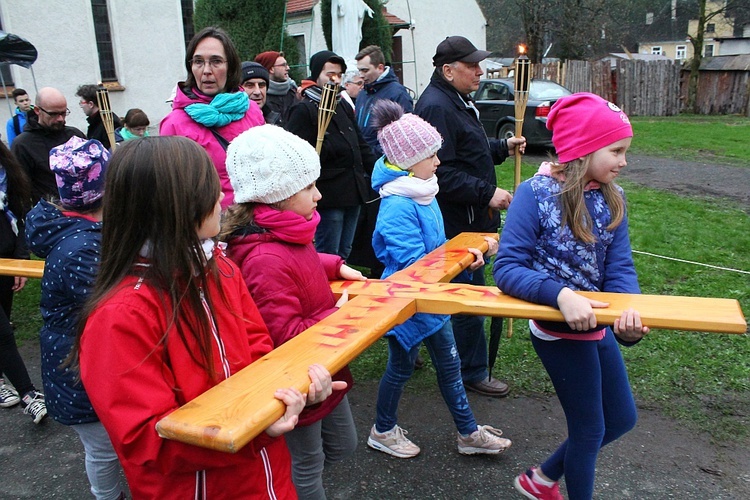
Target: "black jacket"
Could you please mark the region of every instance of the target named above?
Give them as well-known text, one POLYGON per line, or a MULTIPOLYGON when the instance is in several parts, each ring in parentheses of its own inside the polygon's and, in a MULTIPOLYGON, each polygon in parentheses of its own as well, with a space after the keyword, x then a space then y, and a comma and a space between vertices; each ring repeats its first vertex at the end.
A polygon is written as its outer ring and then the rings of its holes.
POLYGON ((67 126, 62 130, 56 131, 45 128, 39 125, 36 113, 30 112, 23 133, 13 141, 11 149, 16 158, 24 169, 31 182, 32 205, 36 203, 45 196, 59 196, 54 173, 50 170, 49 161, 49 152, 53 147, 66 143, 73 135, 86 139, 85 135, 76 128, 67 126))
POLYGON ((497 232, 500 222, 499 212, 488 207, 496 188, 497 182, 494 166, 504 161, 508 156, 507 140, 488 139, 475 111, 460 94, 439 75, 434 73, 429 84, 425 89, 415 107, 415 113, 433 125, 443 137, 444 142, 438 154, 441 164, 436 171, 440 188, 437 199, 444 217, 446 236, 451 238, 462 232, 497 232))
POLYGON ((282 95, 274 95, 267 92, 266 103, 263 109, 268 108, 269 111, 278 113, 277 121, 273 124, 283 127, 291 108, 297 103, 296 88, 290 86, 289 91, 282 95))
MULTIPOLYGON (((351 207, 361 205, 370 200, 370 176, 376 159, 369 147, 362 137, 356 125, 353 112, 348 104, 339 101, 334 115, 325 133, 321 154, 321 175, 316 184, 323 197, 318 204, 321 208, 351 207)), ((284 128, 305 140, 315 147, 317 140, 317 125, 318 105, 308 97, 304 98, 292 107, 284 128)))
MULTIPOLYGON (((111 150, 112 146, 102 120, 100 112, 98 112, 86 118, 89 124, 86 137, 89 139, 95 139, 101 142, 106 148, 111 150)), ((122 124, 119 118, 113 112, 113 120, 115 129, 122 127, 122 124)))

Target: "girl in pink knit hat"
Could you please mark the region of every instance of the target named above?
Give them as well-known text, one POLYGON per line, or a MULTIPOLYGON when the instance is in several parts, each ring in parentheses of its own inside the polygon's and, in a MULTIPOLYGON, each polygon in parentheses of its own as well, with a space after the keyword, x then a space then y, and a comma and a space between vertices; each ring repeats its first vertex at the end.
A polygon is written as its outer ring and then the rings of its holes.
MULTIPOLYGON (((443 140, 434 127, 415 114, 404 114, 399 104, 388 100, 380 100, 373 106, 372 116, 380 144, 385 154, 375 165, 372 177, 372 188, 379 193, 382 200, 373 237, 373 248, 378 259, 385 265, 383 279, 406 267, 446 242, 442 215, 435 198, 439 188, 435 172, 439 163, 437 155, 443 140)), ((419 454, 420 448, 405 436, 407 432, 397 424, 397 408, 404 387, 413 372, 420 345, 425 344, 436 372, 440 390, 457 428, 457 446, 460 454, 498 454, 510 447, 511 441, 501 436, 502 431, 487 425, 478 425, 468 402, 460 373, 460 363, 449 316, 419 313, 388 332, 389 358, 380 384, 376 409, 376 420, 367 441, 370 447, 399 458, 410 458, 419 454)), ((484 257, 478 249, 467 249, 477 258, 468 270, 472 271, 484 265, 484 257)), ((487 237, 490 256, 497 251, 497 241, 487 237)))
POLYGON ((565 322, 530 321, 531 341, 553 384, 567 419, 568 437, 552 455, 538 467, 529 469, 515 479, 515 488, 528 499, 561 500, 558 481, 564 476, 570 500, 589 500, 593 494, 596 461, 600 448, 629 431, 636 423, 636 410, 625 367, 618 344, 633 345, 649 332, 636 310, 625 310, 612 328, 598 324, 593 309, 609 306, 575 293, 581 291, 640 293, 629 241, 626 205, 623 191, 614 181, 626 163, 625 155, 633 135, 628 117, 615 105, 593 94, 577 93, 560 99, 553 105, 547 122, 558 157, 558 163, 544 163, 536 175, 519 186, 507 213, 499 253, 494 266, 494 279, 503 292, 527 301, 559 308, 565 322))

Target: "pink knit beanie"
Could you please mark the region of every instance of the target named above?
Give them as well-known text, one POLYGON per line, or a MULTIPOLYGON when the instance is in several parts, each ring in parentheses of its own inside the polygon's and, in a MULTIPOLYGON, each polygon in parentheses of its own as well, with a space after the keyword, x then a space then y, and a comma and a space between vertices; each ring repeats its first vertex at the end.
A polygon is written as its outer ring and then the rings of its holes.
POLYGON ((626 114, 614 104, 592 93, 576 93, 557 100, 553 105, 549 114, 546 126, 552 133, 552 140, 560 163, 566 163, 585 156, 622 139, 633 136, 631 124, 626 114))
POLYGON ((430 124, 415 114, 404 114, 403 109, 398 103, 385 99, 377 101, 372 109, 372 124, 378 130, 377 137, 381 147, 389 162, 405 170, 410 168, 417 163, 436 154, 442 145, 442 138, 438 131, 430 124))

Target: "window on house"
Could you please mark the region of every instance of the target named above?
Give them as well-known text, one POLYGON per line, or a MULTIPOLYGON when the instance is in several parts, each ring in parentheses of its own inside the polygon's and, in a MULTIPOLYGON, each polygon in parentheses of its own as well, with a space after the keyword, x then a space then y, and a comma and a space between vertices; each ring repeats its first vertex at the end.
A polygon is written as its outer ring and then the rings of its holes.
POLYGON ((301 66, 305 66, 307 61, 306 49, 305 42, 305 38, 304 34, 291 35, 293 39, 296 45, 299 60, 298 58, 297 64, 301 66))
POLYGON ((715 31, 715 23, 707 23, 706 28, 706 33, 714 33, 715 31))
POLYGON ((195 33, 193 21, 194 5, 194 0, 181 0, 182 20, 185 46, 186 48, 195 33))
POLYGON ((651 49, 651 54, 654 55, 661 55, 662 53, 662 47, 660 46, 652 46, 651 49))
POLYGON ((108 13, 107 0, 91 0, 94 23, 94 27, 99 60, 101 77, 103 82, 112 82, 117 81, 111 32, 108 13))
POLYGON ((710 44, 704 46, 704 57, 713 57, 714 53, 714 45, 710 44))
POLYGON ((650 25, 653 24, 654 13, 650 12, 646 14, 646 25, 650 25))
POLYGON ((677 45, 676 48, 676 54, 675 58, 678 60, 682 60, 687 58, 687 46, 685 45, 677 45))

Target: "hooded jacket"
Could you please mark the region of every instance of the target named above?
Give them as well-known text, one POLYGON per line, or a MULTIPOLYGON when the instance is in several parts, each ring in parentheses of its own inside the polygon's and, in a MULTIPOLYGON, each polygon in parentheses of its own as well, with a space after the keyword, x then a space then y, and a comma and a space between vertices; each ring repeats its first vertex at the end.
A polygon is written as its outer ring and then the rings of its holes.
POLYGON ((507 140, 488 139, 479 120, 477 111, 466 97, 462 96, 435 71, 416 105, 415 113, 433 125, 443 137, 443 144, 438 154, 441 163, 437 171, 440 189, 437 198, 445 219, 445 229, 447 236, 451 238, 462 232, 497 232, 500 222, 499 212, 488 207, 497 186, 497 181, 494 166, 508 158, 507 140))
MULTIPOLYGON (((285 241, 282 237, 252 224, 229 239, 227 251, 230 258, 240 267, 245 283, 267 326, 275 346, 281 345, 336 311, 335 299, 328 282, 340 278, 340 269, 344 262, 339 256, 319 253, 314 248, 311 240, 304 244, 285 241)), ((341 401, 353 384, 350 368, 346 367, 333 375, 333 380, 344 380, 349 384, 346 390, 336 391, 321 404, 305 409, 300 416, 299 425, 309 425, 327 416, 341 401)), ((292 212, 283 212, 279 214, 290 214, 288 230, 293 231, 297 222, 292 212)))
MULTIPOLYGON (((232 204, 234 199, 233 190, 226 169, 226 150, 209 128, 195 121, 185 112, 184 108, 193 103, 209 104, 213 98, 200 93, 196 88, 189 91, 183 88, 181 81, 177 87, 176 94, 172 104, 172 111, 160 122, 159 135, 178 135, 192 139, 205 149, 211 158, 219 175, 222 191, 225 196, 221 204, 223 209, 232 204)), ((251 100, 245 116, 241 119, 215 129, 228 143, 243 132, 255 126, 265 124, 261 109, 251 100)))
POLYGON ((45 259, 45 269, 41 284, 41 313, 44 322, 40 333, 41 365, 46 405, 49 412, 55 420, 67 426, 98 421, 97 416, 75 370, 62 367, 75 342, 80 312, 92 289, 100 261, 101 223, 70 212, 64 213, 47 201, 42 200, 28 213, 26 233, 29 247, 36 255, 45 259))
POLYGON ((11 148, 12 152, 25 171, 31 182, 31 192, 33 204, 47 196, 57 196, 58 192, 55 177, 49 166, 49 153, 51 149, 65 143, 74 135, 84 139, 87 137, 77 128, 66 126, 61 130, 53 130, 40 126, 36 113, 30 111, 27 116, 27 122, 23 133, 15 138, 11 148))
POLYGON ((386 67, 386 72, 376 81, 365 85, 358 95, 356 101, 356 114, 357 124, 365 140, 377 156, 382 156, 383 152, 378 142, 377 131, 370 123, 372 107, 377 101, 382 99, 394 101, 404 109, 404 113, 411 113, 413 109, 413 102, 405 87, 399 82, 395 73, 391 67, 386 67))
MULTIPOLYGON (((404 196, 392 195, 382 198, 372 241, 373 248, 377 257, 385 266, 383 279, 413 263, 446 242, 442 215, 436 199, 432 199, 429 205, 421 205, 412 199, 404 196)), ((394 327, 387 335, 394 335, 407 352, 414 346, 440 329, 449 319, 448 315, 417 313, 403 323, 394 327)), ((378 192, 383 185, 409 173, 396 167, 388 167, 382 156, 375 165, 372 178, 372 188, 378 192)))
MULTIPOLYGON (((6 126, 6 134, 8 145, 11 146, 14 139, 23 132, 27 119, 27 112, 23 112, 18 108, 16 108, 15 112, 8 120, 6 126)), ((34 113, 30 109, 29 112, 34 113)))
MULTIPOLYGON (((263 432, 235 454, 207 449, 159 437, 154 425, 162 418, 217 384, 192 358, 198 347, 191 339, 186 346, 176 333, 175 328, 170 328, 165 341, 161 340, 170 321, 163 297, 149 284, 131 273, 98 305, 89 317, 81 339, 80 354, 81 377, 122 464, 133 498, 162 499, 276 499, 297 498, 291 478, 291 460, 283 437, 272 438, 263 432)), ((213 343, 214 371, 224 380, 225 367, 231 376, 272 350, 273 344, 236 266, 217 250, 213 253, 219 269, 217 280, 210 279, 203 289, 214 305, 212 311, 218 334, 213 343)), ((178 319, 183 328, 189 328, 197 319, 191 313, 178 319)))

